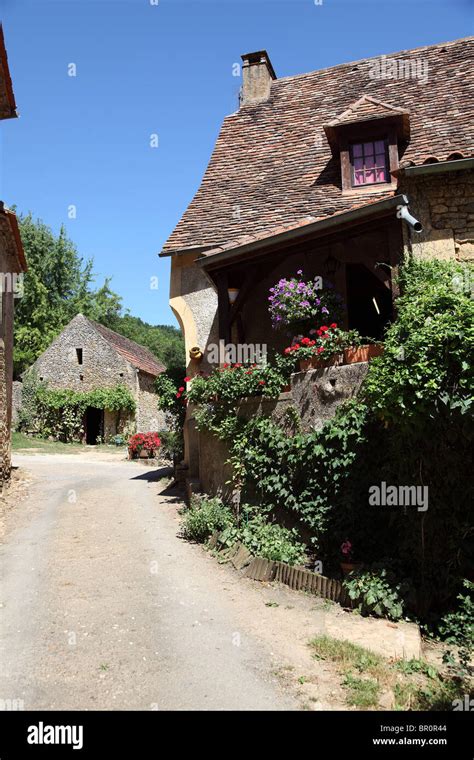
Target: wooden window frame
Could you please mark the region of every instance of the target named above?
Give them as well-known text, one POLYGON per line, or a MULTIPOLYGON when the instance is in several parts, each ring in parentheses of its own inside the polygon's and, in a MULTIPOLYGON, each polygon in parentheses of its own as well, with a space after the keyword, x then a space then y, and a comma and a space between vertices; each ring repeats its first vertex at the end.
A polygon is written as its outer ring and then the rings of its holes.
POLYGON ((341 187, 344 194, 356 195, 362 193, 372 192, 379 193, 387 189, 393 189, 397 184, 392 172, 399 168, 399 155, 397 131, 395 125, 388 120, 378 120, 374 122, 369 122, 362 124, 351 124, 340 129, 338 139, 340 150, 341 176, 341 187), (351 146, 356 143, 372 142, 384 140, 386 144, 386 154, 388 181, 359 185, 353 185, 353 167, 351 159, 351 146))

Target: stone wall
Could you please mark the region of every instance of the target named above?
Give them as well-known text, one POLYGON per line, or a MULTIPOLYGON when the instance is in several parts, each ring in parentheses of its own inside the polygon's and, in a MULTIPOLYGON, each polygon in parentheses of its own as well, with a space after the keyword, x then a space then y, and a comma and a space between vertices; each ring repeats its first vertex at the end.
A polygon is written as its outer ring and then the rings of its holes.
POLYGON ((113 387, 119 384, 125 385, 136 396, 136 371, 105 339, 82 315, 77 315, 32 366, 43 380, 47 381, 51 388, 67 388, 81 392, 85 392, 102 387, 113 387), (82 350, 82 364, 79 363, 77 349, 82 350))
POLYGON ((0 493, 4 484, 9 479, 11 467, 10 434, 10 430, 8 422, 7 382, 6 381, 6 362, 4 341, 0 337, 0 493))
MULTIPOLYGON (((281 394, 277 399, 253 398, 243 400, 237 408, 237 414, 245 419, 260 416, 264 416, 272 419, 290 434, 295 431, 294 412, 299 419, 299 429, 304 432, 320 429, 324 423, 333 417, 339 405, 357 396, 368 370, 368 363, 353 364, 295 373, 291 380, 291 390, 281 394)), ((200 432, 198 436, 199 462, 199 472, 190 474, 199 476, 200 486, 204 492, 214 495, 220 495, 226 499, 230 497, 232 489, 228 482, 232 474, 230 466, 225 463, 229 456, 229 450, 225 442, 206 432, 200 432)))
POLYGON ((142 432, 154 431, 156 432, 167 429, 167 425, 164 412, 158 409, 158 397, 155 390, 155 377, 143 372, 139 372, 138 379, 137 410, 136 419, 137 431, 142 432))
POLYGON ((400 191, 408 196, 410 203, 410 209, 423 225, 423 233, 409 235, 409 228, 404 224, 404 229, 406 248, 418 256, 425 258, 455 259, 459 261, 474 261, 474 170, 457 171, 408 177, 403 178, 400 184, 400 191))
POLYGON ((12 385, 12 429, 15 430, 17 426, 19 413, 22 405, 22 393, 23 385, 21 381, 14 381, 12 385))

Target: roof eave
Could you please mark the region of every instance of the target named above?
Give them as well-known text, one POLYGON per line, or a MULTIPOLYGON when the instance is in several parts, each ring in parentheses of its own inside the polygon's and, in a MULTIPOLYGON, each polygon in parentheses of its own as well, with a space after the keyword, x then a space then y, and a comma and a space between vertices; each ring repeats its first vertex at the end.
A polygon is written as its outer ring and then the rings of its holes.
POLYGON ((302 238, 329 232, 341 225, 351 224, 364 221, 372 217, 383 216, 399 205, 407 205, 405 196, 398 194, 380 201, 373 203, 314 222, 273 235, 222 251, 202 257, 196 260, 196 264, 203 269, 211 269, 234 258, 262 251, 266 248, 272 248, 277 245, 290 244, 302 238))
POLYGON ((458 159, 419 165, 396 169, 392 174, 398 177, 403 176, 419 176, 424 175, 466 170, 474 168, 474 158, 469 158, 465 159, 458 159))

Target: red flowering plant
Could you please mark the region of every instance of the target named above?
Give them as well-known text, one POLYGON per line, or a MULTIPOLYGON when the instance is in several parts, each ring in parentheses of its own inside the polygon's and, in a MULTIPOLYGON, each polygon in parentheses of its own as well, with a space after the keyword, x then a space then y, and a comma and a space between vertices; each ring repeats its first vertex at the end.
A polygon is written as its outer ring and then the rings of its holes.
POLYGON ((340 549, 345 562, 351 562, 353 554, 353 546, 350 540, 346 539, 341 545, 340 549))
POLYGON ((160 447, 161 443, 158 433, 154 432, 148 432, 146 433, 137 433, 131 436, 128 442, 128 446, 129 452, 132 457, 138 456, 142 450, 148 451, 150 455, 160 447))
POLYGON ((228 428, 236 420, 236 410, 241 400, 247 397, 263 396, 276 399, 288 380, 283 368, 277 361, 277 366, 266 364, 254 364, 250 365, 236 364, 225 364, 212 370, 207 376, 199 375, 194 378, 186 394, 187 400, 197 406, 193 415, 199 430, 207 429, 220 434, 226 424, 228 428))
POLYGON ((315 342, 315 349, 318 356, 323 359, 330 359, 342 354, 345 348, 360 344, 361 339, 359 333, 355 330, 346 331, 338 327, 337 323, 332 323, 329 325, 323 325, 319 328, 309 332, 314 336, 315 342))

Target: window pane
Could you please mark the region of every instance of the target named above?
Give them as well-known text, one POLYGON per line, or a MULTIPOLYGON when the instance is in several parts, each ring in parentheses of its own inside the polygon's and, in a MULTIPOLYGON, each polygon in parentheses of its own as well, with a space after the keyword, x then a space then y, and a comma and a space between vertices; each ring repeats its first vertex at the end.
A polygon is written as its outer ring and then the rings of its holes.
POLYGON ((374 154, 374 144, 371 142, 367 142, 369 143, 364 143, 364 155, 368 156, 374 154))
POLYGON ((367 184, 374 183, 375 181, 375 171, 371 170, 367 170, 365 176, 365 183, 367 184))
POLYGON ((367 169, 371 169, 374 168, 375 164, 375 160, 374 156, 367 156, 365 159, 365 166, 367 169))
POLYGON ((357 171, 359 172, 355 172, 354 180, 354 184, 357 185, 364 184, 363 171, 357 171))
POLYGON ((383 182, 387 181, 386 178, 386 172, 385 168, 383 169, 378 169, 377 172, 377 182, 383 182))
POLYGON ((356 144, 354 145, 353 146, 353 155, 354 157, 358 156, 362 156, 362 144, 356 144))
POLYGON ((362 158, 354 158, 354 169, 356 170, 363 169, 364 166, 364 162, 362 158))
POLYGON ((381 153, 385 153, 385 148, 384 141, 376 141, 375 144, 375 151, 377 154, 381 153))

